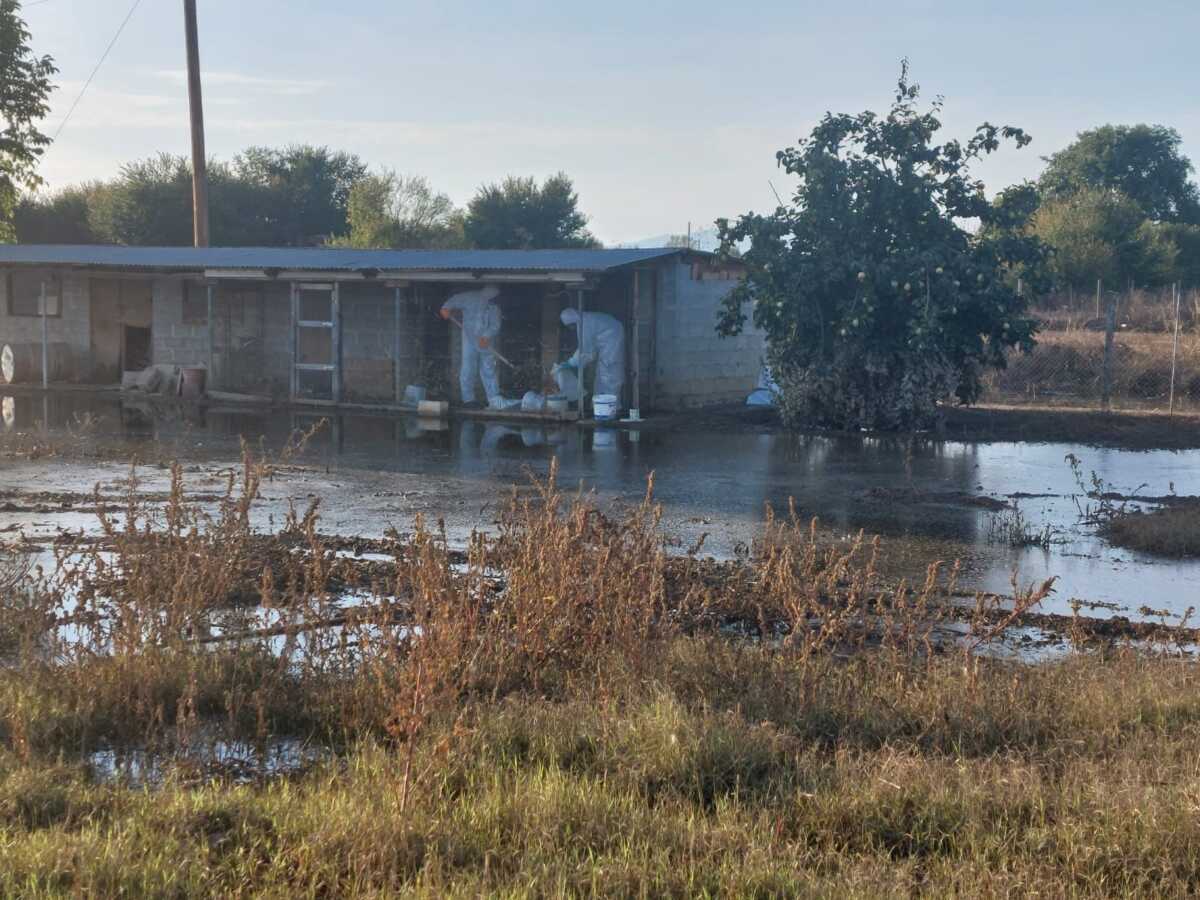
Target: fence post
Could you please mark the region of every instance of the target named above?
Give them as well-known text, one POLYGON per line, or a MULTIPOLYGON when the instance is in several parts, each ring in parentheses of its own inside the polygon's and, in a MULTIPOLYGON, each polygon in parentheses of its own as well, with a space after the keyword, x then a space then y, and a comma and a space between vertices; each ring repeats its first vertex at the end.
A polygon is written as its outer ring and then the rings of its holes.
POLYGON ((1175 395, 1175 388, 1180 326, 1180 305, 1181 291, 1179 285, 1175 282, 1173 289, 1175 304, 1175 317, 1171 364, 1171 370, 1169 394, 1169 414, 1173 415, 1175 395))
POLYGON ((1110 410, 1111 398, 1113 354, 1117 312, 1116 292, 1111 292, 1108 302, 1106 321, 1105 340, 1102 381, 1102 408, 1106 411, 1110 410))

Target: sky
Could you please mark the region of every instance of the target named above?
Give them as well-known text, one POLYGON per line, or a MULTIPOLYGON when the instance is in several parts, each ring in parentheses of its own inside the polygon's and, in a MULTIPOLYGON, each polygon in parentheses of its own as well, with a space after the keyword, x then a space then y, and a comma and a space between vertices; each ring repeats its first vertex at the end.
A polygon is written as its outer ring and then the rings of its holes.
MULTIPOLYGON (((1199 53, 1200 4, 1193 0, 1039 0, 916 0, 677 2, 494 0, 198 0, 208 155, 226 160, 248 145, 320 144, 357 153, 371 165, 424 176, 462 205, 479 186, 512 174, 544 177, 562 169, 572 177, 595 235, 612 244, 709 227, 715 218, 774 208, 773 188, 790 194, 791 182, 775 165, 775 152, 806 134, 826 111, 886 110, 904 56, 928 100, 944 95, 944 136, 966 137, 983 121, 1021 126, 1035 138, 1028 148, 1006 147, 975 170, 991 191, 1039 175, 1043 157, 1067 145, 1079 131, 1105 123, 1151 122, 1177 128, 1185 153, 1200 161, 1199 53)), ((41 164, 49 188, 114 175, 122 163, 160 152, 190 153, 181 0, 141 0, 126 29, 41 164)), ((36 52, 53 55, 61 73, 44 130, 54 133, 133 2, 129 0, 27 0, 23 11, 36 52)))

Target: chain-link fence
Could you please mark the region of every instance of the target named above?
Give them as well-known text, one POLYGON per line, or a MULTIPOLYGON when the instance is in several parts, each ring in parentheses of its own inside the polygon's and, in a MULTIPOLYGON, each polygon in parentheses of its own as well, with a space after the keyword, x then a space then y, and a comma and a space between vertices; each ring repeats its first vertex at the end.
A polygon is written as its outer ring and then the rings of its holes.
POLYGON ((1006 370, 990 373, 985 380, 984 402, 1128 409, 1200 412, 1200 292, 1173 287, 1159 292, 1138 291, 1108 292, 1099 287, 1094 297, 1053 297, 1033 312, 1042 324, 1035 349, 1029 353, 1012 352, 1006 370))

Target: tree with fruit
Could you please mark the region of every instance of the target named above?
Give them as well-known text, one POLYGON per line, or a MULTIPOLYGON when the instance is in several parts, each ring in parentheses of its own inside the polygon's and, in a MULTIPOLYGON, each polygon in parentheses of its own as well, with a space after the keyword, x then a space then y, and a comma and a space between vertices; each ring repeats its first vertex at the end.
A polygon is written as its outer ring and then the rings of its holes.
POLYGON ((1004 139, 1023 147, 1031 140, 1021 129, 983 124, 965 144, 953 139, 938 143, 940 99, 927 111, 918 110, 919 86, 910 82, 905 62, 889 113, 827 114, 807 138, 777 154, 778 165, 799 180, 790 204, 781 204, 772 215, 750 214, 717 223, 726 254, 739 247, 748 276, 726 298, 717 326, 721 334, 738 334, 750 319, 767 334, 769 364, 781 388, 781 411, 788 424, 880 429, 926 428, 936 423, 940 403, 953 399, 966 404, 978 398, 984 369, 1003 366, 1011 348, 1031 349, 1036 331, 1014 273, 1038 280, 1046 254, 1043 243, 1027 233, 1032 204, 990 201, 969 170, 971 163, 997 150, 1004 139))

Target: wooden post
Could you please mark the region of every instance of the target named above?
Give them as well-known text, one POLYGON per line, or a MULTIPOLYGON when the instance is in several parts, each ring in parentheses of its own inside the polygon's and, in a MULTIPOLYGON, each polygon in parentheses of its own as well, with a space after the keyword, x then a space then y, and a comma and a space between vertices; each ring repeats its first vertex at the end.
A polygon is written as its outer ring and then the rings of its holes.
POLYGON ((192 153, 193 189, 194 247, 209 247, 209 213, 205 142, 198 42, 198 32, 195 0, 183 0, 184 10, 192 153))
POLYGON ((48 337, 47 299, 45 281, 42 281, 40 285, 41 336, 42 364, 42 385, 44 389, 48 388, 49 382, 48 337))
POLYGON ((333 402, 340 403, 342 398, 342 371, 340 295, 339 283, 335 281, 332 288, 331 299, 331 353, 333 369, 331 375, 331 393, 333 402))
POLYGON ((1109 410, 1111 401, 1112 372, 1114 341, 1117 313, 1117 296, 1114 291, 1109 299, 1106 321, 1105 344, 1102 377, 1102 406, 1105 411, 1109 410))
POLYGON ((1171 372, 1169 394, 1169 414, 1173 415, 1175 395, 1175 388, 1180 327, 1180 312, 1181 292, 1180 287, 1177 282, 1173 287, 1175 306, 1175 318, 1171 365, 1171 372))
POLYGON ((1099 318, 1101 314, 1100 308, 1101 306, 1102 280, 1098 278, 1097 282, 1095 302, 1095 318, 1099 318))
MULTIPOLYGON (((214 286, 210 281, 206 286, 207 320, 208 362, 208 390, 216 389, 215 368, 215 332, 214 309, 214 286)), ((185 284, 185 292, 187 287, 185 284)))
POLYGON ((290 320, 290 350, 291 360, 289 386, 289 399, 294 401, 298 394, 298 371, 297 366, 299 362, 298 332, 299 310, 299 291, 298 284, 293 282, 290 286, 291 297, 290 320))
POLYGON ((394 403, 398 405, 403 400, 402 391, 400 366, 401 344, 401 287, 395 286, 393 297, 393 385, 394 403))
POLYGON ((577 325, 577 347, 580 365, 578 373, 579 385, 579 395, 578 402, 580 418, 583 418, 585 387, 585 379, 586 365, 583 358, 584 336, 584 291, 580 287, 577 291, 577 310, 579 318, 577 325))
POLYGON ((640 420, 640 270, 635 268, 633 272, 632 333, 632 347, 630 355, 632 374, 631 404, 629 412, 629 420, 634 421, 640 420))

